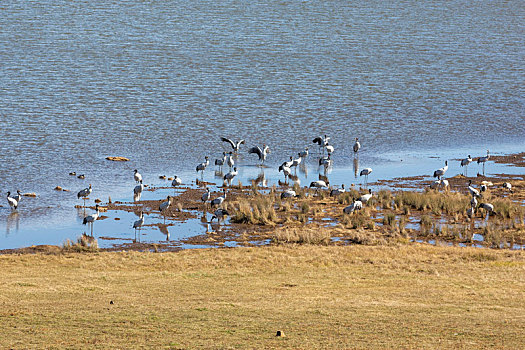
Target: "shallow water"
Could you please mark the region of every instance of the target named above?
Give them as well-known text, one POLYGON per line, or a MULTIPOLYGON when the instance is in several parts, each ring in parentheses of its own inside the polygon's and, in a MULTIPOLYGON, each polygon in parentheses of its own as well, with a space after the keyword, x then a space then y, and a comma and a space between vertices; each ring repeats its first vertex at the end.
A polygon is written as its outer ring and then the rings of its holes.
MULTIPOLYGON (((218 140, 222 136, 247 139, 243 149, 239 179, 244 183, 260 174, 255 157, 245 153, 249 147, 267 142, 272 150, 265 173, 270 185, 280 176, 274 167, 307 146, 315 136, 327 134, 333 138, 335 167, 330 177, 333 184, 360 182, 354 176, 352 149, 354 136, 363 140, 358 168, 373 167, 370 181, 403 176, 429 174, 442 165, 444 159, 484 155, 487 148, 497 155, 525 150, 525 48, 523 44, 525 7, 522 1, 469 2, 465 1, 372 1, 361 3, 342 1, 229 1, 225 2, 141 1, 3 1, 0 35, 0 154, 0 191, 37 192, 38 198, 24 198, 15 218, 3 201, 0 214, 0 249, 44 243, 59 244, 68 238, 73 239, 84 229, 75 208, 77 191, 93 183, 93 198, 128 200, 133 187, 132 170, 138 168, 149 185, 166 185, 157 176, 178 174, 187 182, 196 178, 194 167, 208 154, 212 161, 228 148, 218 140), (128 163, 112 163, 103 159, 110 154, 130 157, 128 163), (71 171, 87 175, 84 181, 68 175, 71 171), (72 192, 52 191, 57 184, 72 192)), ((302 185, 316 178, 314 161, 310 162, 308 177, 301 176, 302 185)), ((123 221, 116 230, 130 232, 132 223, 123 221)), ((504 172, 491 163, 486 172, 504 172)), ((213 171, 207 171, 203 178, 213 180, 213 171)))

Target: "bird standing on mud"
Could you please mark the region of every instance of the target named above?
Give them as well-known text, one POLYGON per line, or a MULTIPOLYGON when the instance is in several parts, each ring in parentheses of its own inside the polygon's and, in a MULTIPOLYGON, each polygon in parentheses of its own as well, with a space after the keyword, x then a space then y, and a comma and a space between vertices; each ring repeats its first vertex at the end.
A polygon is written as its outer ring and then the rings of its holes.
POLYGON ((479 157, 477 161, 478 165, 481 163, 483 166, 483 177, 485 174, 485 169, 484 171, 485 164, 490 158, 489 150, 487 150, 487 155, 483 157, 479 157))
POLYGON ((164 222, 165 224, 166 217, 165 213, 167 210, 171 205, 173 201, 173 197, 169 196, 167 196, 167 201, 163 202, 159 205, 159 209, 160 213, 164 216, 164 222))
POLYGON ((444 177, 444 175, 448 169, 448 162, 446 159, 445 164, 445 166, 435 171, 434 170, 433 177, 437 177, 440 180, 443 175, 444 177))

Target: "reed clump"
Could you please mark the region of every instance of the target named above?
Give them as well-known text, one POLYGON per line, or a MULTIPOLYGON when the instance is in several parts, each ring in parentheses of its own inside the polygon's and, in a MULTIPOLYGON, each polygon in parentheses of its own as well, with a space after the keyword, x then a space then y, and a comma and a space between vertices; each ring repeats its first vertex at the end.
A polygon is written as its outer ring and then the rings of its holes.
POLYGON ((277 230, 272 238, 272 242, 280 244, 305 244, 322 245, 326 245, 330 244, 331 240, 331 236, 330 232, 326 229, 321 227, 306 227, 292 228, 285 228, 277 230))
POLYGON ((68 239, 63 243, 62 248, 63 251, 72 252, 95 252, 99 251, 98 241, 93 237, 84 234, 79 237, 78 238, 76 243, 68 239))

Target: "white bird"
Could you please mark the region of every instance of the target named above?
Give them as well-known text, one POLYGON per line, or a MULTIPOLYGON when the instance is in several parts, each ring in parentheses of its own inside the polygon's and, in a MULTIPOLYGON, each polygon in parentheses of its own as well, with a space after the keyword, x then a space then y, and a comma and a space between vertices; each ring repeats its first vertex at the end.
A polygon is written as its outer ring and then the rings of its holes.
POLYGON ((305 150, 298 153, 299 157, 304 158, 308 156, 309 152, 309 148, 307 147, 305 147, 305 150))
POLYGON ((461 167, 465 167, 465 176, 467 176, 468 172, 468 166, 472 161, 472 159, 470 155, 468 155, 468 157, 464 159, 462 159, 460 163, 461 167))
POLYGON ((287 161, 283 162, 279 168, 279 171, 283 170, 280 168, 284 167, 291 168, 293 164, 293 158, 294 157, 290 156, 289 161, 287 161))
POLYGON ((169 196, 167 196, 167 201, 163 202, 159 205, 159 210, 162 216, 163 214, 164 218, 164 222, 165 224, 166 217, 165 213, 167 210, 171 205, 173 201, 173 197, 169 196))
POLYGON ((479 206, 479 208, 482 208, 486 210, 489 215, 493 213, 494 211, 494 206, 492 204, 488 203, 481 203, 479 206))
POLYGON ((235 166, 233 170, 224 175, 223 180, 225 181, 231 186, 232 181, 234 177, 238 174, 237 168, 235 166))
POLYGON ((83 225, 89 224, 91 228, 91 235, 93 235, 93 223, 98 219, 100 214, 99 209, 99 205, 97 204, 95 208, 96 208, 96 212, 95 213, 88 216, 84 217, 83 221, 83 225))
POLYGON ((330 154, 334 152, 334 147, 331 145, 326 144, 328 145, 324 146, 328 154, 330 154))
POLYGON ((209 164, 209 157, 207 156, 205 156, 205 161, 201 163, 196 166, 196 172, 201 171, 202 174, 206 168, 209 164))
POLYGON ((345 186, 346 185, 342 184, 341 188, 335 188, 330 191, 330 196, 337 196, 346 192, 345 186))
POLYGON ((211 206, 218 206, 222 205, 226 198, 226 189, 223 189, 223 195, 216 198, 211 201, 211 206))
POLYGON ((309 187, 312 188, 312 187, 316 189, 316 194, 319 189, 326 188, 328 187, 327 183, 323 180, 319 180, 311 182, 309 187))
POLYGON ((295 167, 297 170, 297 166, 300 165, 300 164, 302 160, 302 159, 300 156, 299 158, 293 159, 293 161, 291 167, 295 167))
POLYGON ((135 237, 137 233, 137 229, 139 232, 139 238, 140 236, 140 230, 143 225, 145 221, 143 214, 143 212, 141 212, 139 218, 139 219, 134 222, 133 227, 135 230, 135 237))
POLYGON ((253 153, 258 155, 259 159, 260 161, 261 159, 261 164, 263 164, 267 157, 267 154, 271 152, 270 151, 269 147, 265 144, 263 144, 263 148, 261 149, 260 147, 256 146, 252 147, 249 151, 249 155, 253 153))
POLYGON ((282 193, 281 194, 281 199, 296 197, 297 196, 295 191, 291 190, 287 190, 282 193))
POLYGON ((172 183, 172 187, 176 187, 181 185, 182 183, 181 177, 180 179, 177 175, 175 175, 173 180, 172 183))
POLYGON ((142 180, 142 176, 138 171, 136 168, 134 171, 134 180, 138 183, 142 180))
POLYGON ((359 201, 355 201, 350 205, 348 206, 343 209, 343 213, 348 214, 350 214, 354 212, 362 209, 362 202, 358 200, 359 201))
POLYGON ((89 186, 90 187, 83 189, 77 193, 77 199, 83 198, 84 202, 84 212, 85 210, 85 206, 86 206, 85 202, 87 197, 92 193, 92 187, 90 183, 89 186))
POLYGON ((11 198, 14 198, 18 203, 19 204, 22 198, 21 191, 19 190, 17 190, 17 194, 11 198))
POLYGON ((354 155, 357 154, 357 153, 361 147, 360 143, 359 142, 357 136, 355 139, 355 142, 353 146, 354 155))
POLYGON ((507 182, 503 183, 502 186, 503 188, 508 190, 511 193, 513 193, 512 187, 511 183, 507 182))
POLYGON ((476 197, 480 197, 480 192, 472 186, 472 182, 473 181, 469 180, 468 189, 469 192, 472 196, 476 197))
POLYGON ((321 157, 319 160, 319 166, 324 166, 325 168, 326 169, 333 165, 332 164, 331 154, 330 153, 325 157, 321 157))
POLYGON ((205 205, 206 203, 210 198, 211 194, 210 193, 210 189, 208 188, 206 188, 206 192, 203 193, 201 197, 201 199, 204 203, 205 205))
POLYGON ((369 189, 369 193, 361 196, 359 200, 360 201, 365 204, 371 199, 373 195, 372 193, 372 189, 369 189))
POLYGON ((372 171, 372 169, 370 168, 365 168, 360 172, 360 176, 365 176, 365 187, 367 184, 368 180, 368 176, 372 171))
POLYGON ((14 198, 10 197, 11 192, 7 192, 7 200, 11 208, 12 209, 16 210, 18 206, 18 201, 14 198))
POLYGON ((141 194, 144 188, 144 186, 142 182, 142 180, 140 180, 138 185, 134 187, 134 194, 137 195, 141 194))
MULTIPOLYGON (((324 135, 324 139, 323 137, 318 137, 314 138, 312 142, 316 144, 318 144, 319 148, 319 153, 321 149, 321 148, 329 144, 328 143, 330 139, 331 138, 326 136, 328 135, 324 135)), ((323 148, 323 152, 324 152, 324 148, 323 148)))
POLYGON ((448 162, 446 159, 445 164, 445 166, 435 171, 434 172, 433 177, 438 177, 436 178, 441 179, 442 175, 443 177, 444 175, 448 169, 448 162))
POLYGON ((282 171, 285 177, 285 182, 287 182, 287 178, 289 177, 291 173, 291 169, 283 163, 284 164, 279 167, 279 172, 281 172, 282 171))
POLYGON ((484 168, 485 164, 490 158, 489 150, 487 150, 487 155, 483 157, 479 157, 477 161, 478 165, 481 163, 482 163, 483 167, 483 175, 485 175, 485 171, 484 168))
POLYGON ((441 179, 440 178, 438 187, 443 190, 445 190, 445 191, 449 189, 449 181, 445 179, 441 179))
POLYGON ((230 152, 228 157, 227 158, 227 165, 228 165, 230 169, 234 167, 235 163, 234 161, 232 152, 230 152))
POLYGON ((210 222, 213 221, 214 218, 216 218, 219 224, 220 225, 222 221, 224 221, 229 214, 227 210, 220 208, 214 212, 214 214, 210 220, 210 222))
POLYGON ((233 151, 237 153, 239 151, 240 145, 245 143, 245 140, 241 140, 236 143, 233 141, 227 138, 223 137, 221 137, 221 141, 226 142, 230 144, 233 150, 233 151))
POLYGON ((217 167, 218 165, 221 170, 223 168, 221 167, 225 164, 226 164, 227 157, 226 152, 223 152, 223 158, 221 159, 215 159, 215 164, 217 167))

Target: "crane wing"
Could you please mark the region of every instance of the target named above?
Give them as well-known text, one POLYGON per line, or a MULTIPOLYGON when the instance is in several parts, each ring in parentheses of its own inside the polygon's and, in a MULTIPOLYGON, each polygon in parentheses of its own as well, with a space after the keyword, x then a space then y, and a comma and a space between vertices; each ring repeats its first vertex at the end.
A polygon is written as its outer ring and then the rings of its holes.
POLYGON ((231 140, 227 138, 223 137, 221 137, 221 141, 229 143, 233 149, 235 149, 235 145, 236 146, 234 142, 231 140))
POLYGON ((258 155, 260 161, 262 159, 263 155, 263 153, 260 147, 256 146, 254 147, 252 147, 249 151, 250 154, 254 153, 258 155))

